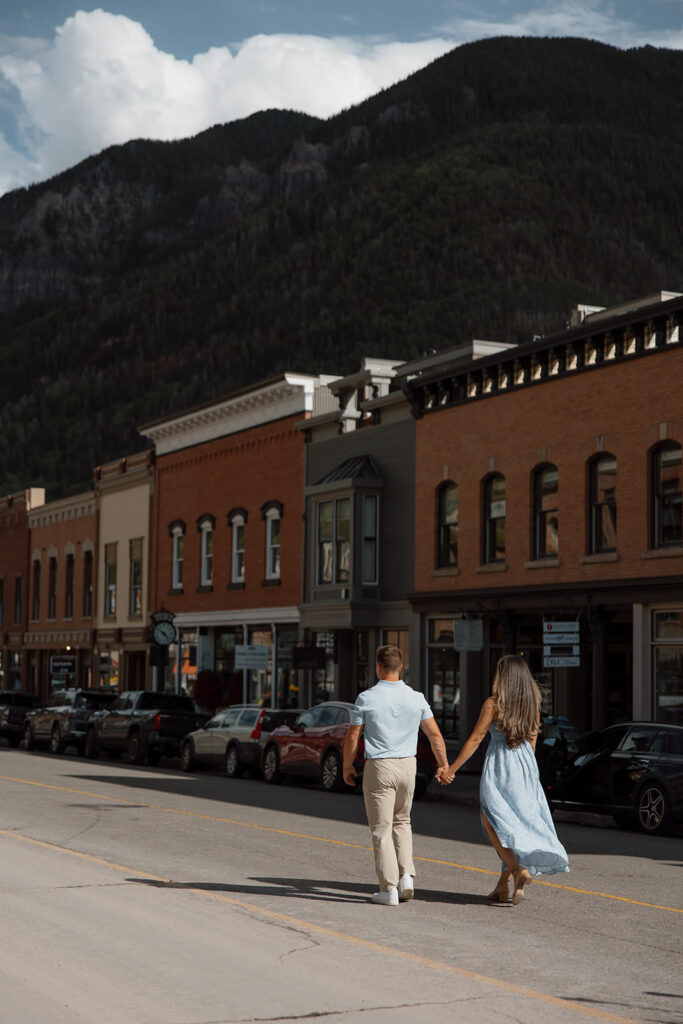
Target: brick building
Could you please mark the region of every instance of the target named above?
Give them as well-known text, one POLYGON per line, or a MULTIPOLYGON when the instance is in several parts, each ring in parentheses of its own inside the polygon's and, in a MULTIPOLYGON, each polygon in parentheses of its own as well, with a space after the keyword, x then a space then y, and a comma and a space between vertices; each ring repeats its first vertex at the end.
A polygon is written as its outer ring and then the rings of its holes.
POLYGON ((29 544, 28 514, 44 504, 45 491, 41 488, 33 488, 0 499, 0 689, 28 689, 28 660, 24 650, 24 639, 28 618, 28 590, 29 544))
POLYGON ((122 690, 144 689, 148 681, 149 634, 148 621, 152 581, 151 564, 151 535, 154 469, 154 452, 146 450, 103 465, 95 470, 95 489, 98 520, 97 554, 99 589, 96 602, 96 637, 95 666, 98 685, 116 686, 122 690))
POLYGON ((95 600, 97 577, 96 543, 97 521, 94 491, 90 491, 42 505, 28 513, 29 541, 29 582, 27 586, 28 619, 24 642, 28 665, 27 674, 28 690, 45 697, 54 686, 93 686, 93 651, 95 600))
POLYGON ((304 437, 295 424, 312 413, 320 382, 317 378, 287 373, 273 379, 142 427, 140 432, 153 440, 156 450, 153 611, 172 612, 179 642, 171 645, 165 683, 192 692, 198 670, 215 670, 222 684, 224 703, 273 697, 278 704, 298 703, 297 678, 293 670, 293 649, 298 640, 303 531, 304 437), (248 669, 236 665, 235 647, 251 646, 255 667, 248 669))
POLYGON ((524 652, 542 687, 547 712, 567 715, 580 730, 632 717, 680 722, 683 709, 683 429, 682 296, 664 293, 605 311, 579 307, 569 330, 513 349, 478 357, 468 348, 441 354, 439 363, 418 373, 403 370, 403 387, 417 417, 415 500, 415 581, 411 604, 422 615, 426 690, 447 732, 465 738, 486 695, 496 660, 504 652, 524 652), (559 666, 551 667, 544 655, 544 621, 578 623, 576 638, 567 635, 559 666))

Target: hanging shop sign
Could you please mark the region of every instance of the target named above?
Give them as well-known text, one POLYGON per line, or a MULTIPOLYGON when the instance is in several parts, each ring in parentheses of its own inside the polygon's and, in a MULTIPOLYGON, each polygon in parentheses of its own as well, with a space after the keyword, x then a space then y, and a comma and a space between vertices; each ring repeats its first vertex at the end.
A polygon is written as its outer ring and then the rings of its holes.
POLYGON ((268 666, 268 662, 269 648, 264 645, 255 645, 235 645, 235 669, 260 670, 267 670, 268 666))
POLYGON ((454 619, 454 646, 456 650, 461 652, 476 651, 481 651, 483 648, 483 619, 463 619, 454 619))

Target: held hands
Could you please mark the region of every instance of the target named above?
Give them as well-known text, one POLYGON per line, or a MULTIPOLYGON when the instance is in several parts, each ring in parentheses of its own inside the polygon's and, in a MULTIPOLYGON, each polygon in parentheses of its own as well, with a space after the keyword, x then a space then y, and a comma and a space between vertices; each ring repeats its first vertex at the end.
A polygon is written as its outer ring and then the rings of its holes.
POLYGON ((435 775, 436 780, 442 785, 449 785, 453 780, 455 773, 449 764, 449 766, 437 768, 435 775))

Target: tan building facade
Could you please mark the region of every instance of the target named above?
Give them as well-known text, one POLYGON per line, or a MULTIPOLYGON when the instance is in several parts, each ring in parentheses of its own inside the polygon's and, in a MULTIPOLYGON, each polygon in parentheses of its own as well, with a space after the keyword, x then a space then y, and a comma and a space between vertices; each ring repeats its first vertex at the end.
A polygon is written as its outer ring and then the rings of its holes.
POLYGON ((95 686, 108 686, 120 689, 143 689, 147 686, 149 661, 148 621, 151 580, 150 559, 152 547, 150 538, 154 477, 154 454, 148 450, 103 465, 95 470, 95 491, 98 520, 97 554, 99 586, 96 597, 95 686))

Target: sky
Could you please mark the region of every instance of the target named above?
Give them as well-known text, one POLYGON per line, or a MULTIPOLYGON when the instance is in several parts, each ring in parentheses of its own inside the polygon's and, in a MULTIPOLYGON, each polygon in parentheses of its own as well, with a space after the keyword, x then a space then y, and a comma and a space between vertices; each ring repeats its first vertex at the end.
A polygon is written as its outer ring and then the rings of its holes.
POLYGON ((79 7, 76 0, 0 0, 0 193, 46 179, 110 145, 136 138, 174 139, 193 135, 217 123, 228 122, 267 108, 288 108, 326 118, 398 81, 462 43, 498 35, 581 36, 628 48, 647 44, 683 49, 683 0, 416 0, 110 0, 99 8, 79 7))

